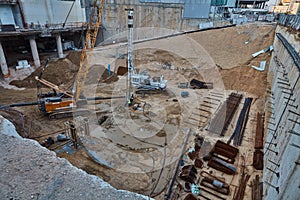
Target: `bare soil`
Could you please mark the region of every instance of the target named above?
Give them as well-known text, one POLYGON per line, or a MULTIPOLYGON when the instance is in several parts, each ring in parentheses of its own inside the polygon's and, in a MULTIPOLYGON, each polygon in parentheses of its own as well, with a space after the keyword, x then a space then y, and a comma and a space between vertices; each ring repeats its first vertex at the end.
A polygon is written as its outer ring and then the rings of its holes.
MULTIPOLYGON (((148 97, 147 101, 151 102, 154 108, 153 112, 160 116, 160 108, 164 108, 172 104, 169 102, 180 96, 181 90, 178 89, 177 83, 189 81, 193 78, 202 79, 198 72, 197 66, 200 70, 206 67, 216 67, 216 71, 221 74, 222 82, 226 90, 235 90, 249 93, 261 100, 260 105, 263 105, 263 98, 267 84, 267 69, 263 72, 256 71, 251 65, 259 66, 259 62, 265 60, 269 63, 270 57, 268 53, 253 59, 251 54, 267 47, 273 43, 274 35, 274 25, 249 24, 247 25, 190 34, 187 36, 194 42, 196 42, 199 49, 190 48, 182 38, 181 36, 157 41, 151 41, 151 46, 147 46, 150 42, 146 43, 143 49, 139 50, 134 56, 136 65, 140 70, 147 69, 154 75, 158 75, 162 73, 169 82, 168 87, 174 92, 165 97, 170 101, 157 102, 154 98, 148 97), (162 70, 162 65, 174 66, 174 69, 166 70, 162 70), (199 58, 200 60, 196 66, 192 61, 199 58), (152 46, 160 47, 161 49, 156 49, 152 46)), ((149 195, 152 190, 158 175, 157 171, 146 174, 129 174, 120 172, 113 169, 109 169, 94 162, 82 148, 71 155, 66 153, 57 154, 59 156, 68 159, 73 165, 90 173, 98 176, 109 182, 113 186, 119 189, 124 189, 149 195)), ((48 137, 48 134, 64 128, 65 119, 50 121, 47 117, 40 113, 36 106, 30 107, 22 107, 11 110, 0 111, 0 115, 3 115, 15 124, 18 131, 23 137, 34 138, 39 142, 41 142, 48 137)), ((53 83, 70 89, 73 84, 76 73, 78 69, 80 57, 80 52, 73 52, 66 58, 50 62, 48 67, 45 71, 43 78, 53 83)), ((0 100, 0 105, 29 101, 36 101, 36 82, 33 78, 41 72, 41 67, 24 80, 14 81, 10 84, 20 87, 27 88, 21 92, 16 90, 0 88, 1 95, 0 100)), ((101 89, 95 90, 97 95, 107 95, 113 89, 119 78, 114 74, 112 79, 103 84, 107 78, 107 70, 103 68, 103 71, 99 72, 92 66, 88 77, 93 77, 86 82, 86 91, 93 90, 100 83, 101 89)), ((187 99, 183 99, 180 105, 183 112, 181 113, 177 107, 169 107, 169 111, 167 119, 175 123, 179 116, 184 115, 191 107, 192 102, 197 102, 197 96, 192 96, 187 99)), ((167 182, 167 177, 172 174, 172 168, 169 168, 165 177, 167 182)), ((205 96, 205 94, 195 91, 196 94, 205 96)), ((164 183, 160 183, 160 187, 164 188, 164 183)), ((95 57, 101 53, 95 52, 95 57)), ((93 66, 97 66, 97 63, 93 63, 93 66)), ((106 103, 110 104, 110 102, 101 102, 106 103)), ((159 192, 158 188, 155 193, 159 192)), ((175 157, 179 155, 172 155, 175 157)))

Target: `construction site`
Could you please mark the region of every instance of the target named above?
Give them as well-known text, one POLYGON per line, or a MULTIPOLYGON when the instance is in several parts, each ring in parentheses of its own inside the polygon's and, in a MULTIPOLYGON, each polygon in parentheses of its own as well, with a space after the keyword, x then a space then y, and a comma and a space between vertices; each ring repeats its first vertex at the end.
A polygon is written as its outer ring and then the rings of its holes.
POLYGON ((0 199, 6 200, 49 199, 96 199, 219 200, 297 200, 300 196, 300 106, 300 32, 300 17, 296 15, 272 13, 262 9, 268 1, 237 1, 226 1, 222 3, 215 1, 161 0, 88 0, 44 0, 0 0, 0 58, 1 62, 0 97, 0 199), (256 11, 242 10, 250 4, 256 11))

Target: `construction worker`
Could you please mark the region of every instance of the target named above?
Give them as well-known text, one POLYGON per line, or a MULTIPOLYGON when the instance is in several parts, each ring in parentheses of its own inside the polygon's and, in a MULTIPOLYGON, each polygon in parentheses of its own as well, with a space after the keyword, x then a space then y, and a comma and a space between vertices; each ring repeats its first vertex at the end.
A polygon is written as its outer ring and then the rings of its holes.
POLYGON ((131 106, 133 102, 134 98, 133 93, 128 101, 128 106, 131 106))

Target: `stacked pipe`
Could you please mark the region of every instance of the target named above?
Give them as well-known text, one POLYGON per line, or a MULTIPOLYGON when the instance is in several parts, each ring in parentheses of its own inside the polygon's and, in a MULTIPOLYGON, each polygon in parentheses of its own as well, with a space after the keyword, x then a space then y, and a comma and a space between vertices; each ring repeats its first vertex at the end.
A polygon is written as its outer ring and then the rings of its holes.
POLYGON ((231 93, 227 99, 226 102, 224 102, 211 122, 207 130, 213 133, 219 134, 222 136, 224 136, 230 123, 231 122, 234 115, 243 96, 241 95, 243 94, 231 93))
POLYGON ((258 112, 257 115, 256 133, 255 138, 255 151, 253 155, 253 164, 254 168, 258 170, 262 170, 263 168, 263 152, 260 150, 263 149, 263 131, 264 133, 263 127, 264 123, 263 119, 263 115, 258 112))
POLYGON ((242 162, 241 171, 241 175, 242 173, 238 189, 237 190, 234 194, 233 200, 243 200, 244 198, 246 188, 247 184, 248 180, 249 182, 250 176, 250 175, 245 172, 246 168, 245 163, 245 157, 243 156, 241 156, 242 162))
POLYGON ((238 149, 223 142, 219 140, 218 140, 211 152, 210 152, 208 156, 205 157, 205 160, 208 160, 208 166, 223 172, 227 174, 232 175, 236 173, 236 169, 234 165, 233 164, 235 161, 235 157, 236 157, 238 153, 238 149))
POLYGON ((242 143, 242 141, 244 133, 248 119, 248 115, 249 115, 250 108, 253 98, 246 98, 244 102, 244 104, 239 116, 235 129, 232 135, 228 141, 227 143, 230 144, 230 143, 232 139, 234 140, 233 143, 235 146, 240 146, 242 143))
POLYGON ((256 175, 255 179, 253 179, 252 184, 252 200, 262 200, 263 198, 263 184, 264 183, 260 182, 259 177, 259 175, 256 175))

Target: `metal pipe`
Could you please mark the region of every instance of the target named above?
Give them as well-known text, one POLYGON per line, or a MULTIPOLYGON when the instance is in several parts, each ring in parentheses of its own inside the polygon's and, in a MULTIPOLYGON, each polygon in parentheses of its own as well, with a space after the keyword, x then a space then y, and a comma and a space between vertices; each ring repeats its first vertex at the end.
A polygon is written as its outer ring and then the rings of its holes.
POLYGON ((268 124, 270 124, 275 126, 277 124, 269 121, 268 124))
POLYGON ((288 132, 295 135, 300 136, 300 133, 298 133, 293 130, 289 130, 288 132))
POLYGON ((280 177, 280 173, 273 170, 267 167, 266 169, 270 171, 275 174, 278 178, 280 177))
POLYGON ((10 104, 9 107, 18 107, 27 106, 38 105, 38 102, 25 102, 21 103, 18 103, 10 104))
POLYGON ((300 124, 300 122, 297 121, 292 119, 287 119, 290 121, 294 123, 300 124))
POLYGON ((77 0, 73 1, 73 2, 70 9, 69 10, 67 15, 63 24, 63 28, 64 28, 67 21, 71 12, 76 1, 77 0))
POLYGON ((274 132, 276 131, 268 127, 267 129, 273 132, 274 132))
POLYGON ((276 150, 268 149, 270 151, 274 153, 275 153, 276 157, 278 154, 278 152, 274 151, 276 150))
POLYGON ((188 135, 187 135, 184 143, 183 144, 182 151, 180 156, 178 160, 178 162, 176 166, 175 171, 172 178, 170 185, 166 193, 165 198, 167 200, 169 200, 171 196, 175 180, 179 170, 180 163, 185 153, 187 143, 192 131, 190 130, 189 129, 188 135))
POLYGON ((296 115, 300 116, 300 114, 291 110, 288 110, 288 112, 289 112, 296 115))
POLYGON ((278 84, 287 85, 285 86, 290 86, 290 84, 289 83, 285 83, 280 81, 277 81, 278 84))
POLYGON ((296 105, 288 104, 290 106, 296 109, 298 108, 298 105, 294 106, 296 105))
POLYGON ((281 86, 279 86, 277 87, 283 90, 285 90, 294 91, 292 89, 281 86))
MULTIPOLYGON (((279 77, 276 79, 283 81, 289 82, 289 80, 285 78, 286 79, 283 79, 279 77)), ((289 84, 289 86, 290 86, 290 85, 289 84)))
POLYGON ((87 101, 100 100, 114 99, 118 99, 126 97, 124 96, 113 96, 111 97, 90 97, 86 99, 87 101))
POLYGON ((285 72, 281 72, 283 71, 276 70, 276 72, 281 73, 284 75, 282 76, 287 76, 287 73, 285 72))
POLYGON ((276 190, 277 192, 278 194, 279 192, 279 187, 277 185, 277 187, 265 181, 263 182, 265 183, 276 190))
POLYGON ((222 200, 226 200, 226 199, 218 195, 214 194, 214 193, 207 190, 202 187, 199 187, 200 191, 202 191, 207 192, 207 193, 212 195, 222 200))
MULTIPOLYGON (((294 98, 292 99, 290 98, 291 101, 294 102, 297 100, 294 98)), ((290 99, 287 97, 283 96, 283 99, 290 99)), ((290 93, 290 95, 291 95, 291 94, 290 93)))
POLYGON ((292 143, 293 144, 289 144, 292 146, 300 149, 300 146, 296 144, 292 143))
MULTIPOLYGON (((288 104, 285 104, 285 106, 282 113, 281 114, 278 122, 274 132, 275 132, 274 135, 276 132, 282 119, 286 109, 287 109, 288 104)), ((291 91, 293 92, 299 80, 300 76, 298 76, 298 77, 294 85, 295 86, 293 86, 291 91)), ((270 149, 270 145, 269 145, 264 153, 265 155, 268 149, 269 151, 270 149)), ((299 60, 300 59, 299 57, 299 53, 298 56, 299 60)), ((292 95, 290 95, 290 97, 291 99, 292 95)), ((272 142, 273 137, 271 140, 272 142)), ((288 101, 289 103, 289 98, 288 101)), ((276 140, 276 137, 275 138, 276 140)))
POLYGON ((276 33, 276 35, 279 39, 288 52, 292 58, 294 62, 299 70, 300 72, 300 63, 299 54, 288 41, 284 37, 281 33, 276 33))
POLYGON ((277 143, 266 142, 266 144, 272 144, 276 147, 277 147, 277 143))
POLYGON ((293 92, 280 91, 282 92, 282 93, 290 95, 293 95, 293 92))
POLYGON ((280 164, 278 164, 273 161, 269 159, 268 160, 269 162, 277 166, 278 167, 280 167, 280 164))

